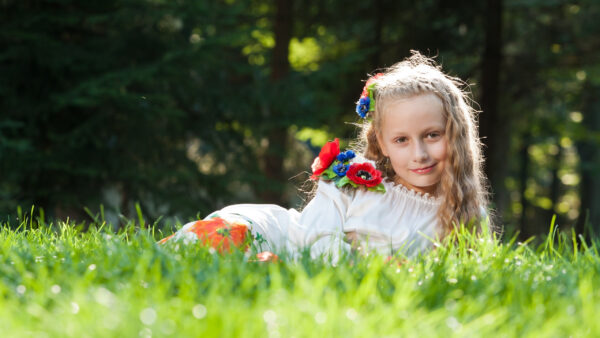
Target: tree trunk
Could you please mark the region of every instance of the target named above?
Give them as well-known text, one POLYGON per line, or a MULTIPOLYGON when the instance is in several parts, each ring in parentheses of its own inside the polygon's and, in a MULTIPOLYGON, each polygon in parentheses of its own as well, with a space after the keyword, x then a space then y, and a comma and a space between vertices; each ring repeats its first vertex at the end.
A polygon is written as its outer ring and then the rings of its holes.
MULTIPOLYGON (((283 204, 282 192, 285 180, 283 166, 283 162, 287 147, 287 128, 284 126, 276 126, 268 132, 269 145, 264 158, 265 168, 265 174, 268 180, 273 183, 264 187, 260 197, 266 202, 279 204, 283 204)), ((288 55, 289 53, 289 45, 291 38, 293 0, 275 0, 276 9, 274 25, 275 45, 273 51, 271 67, 271 80, 273 88, 277 88, 281 85, 281 81, 289 74, 290 67, 288 55)), ((270 118, 277 119, 277 112, 272 111, 270 118)))
POLYGON ((374 33, 373 44, 374 50, 372 56, 371 54, 370 63, 371 63, 370 68, 371 71, 382 66, 381 64, 382 40, 382 34, 384 22, 384 18, 385 12, 384 7, 383 0, 375 0, 374 3, 374 33))
POLYGON ((529 204, 525 196, 525 193, 527 185, 527 180, 529 176, 529 154, 528 150, 530 145, 530 138, 527 134, 522 137, 522 146, 520 150, 520 167, 519 171, 520 191, 519 191, 521 206, 521 212, 519 224, 520 230, 519 236, 520 240, 524 241, 534 234, 528 229, 531 228, 527 226, 527 213, 529 208, 529 204))
POLYGON ((271 80, 276 82, 288 75, 290 67, 288 55, 289 55, 289 44, 291 39, 292 21, 292 16, 293 0, 276 0, 276 11, 274 25, 275 45, 273 51, 273 55, 271 67, 271 80))
POLYGON ((561 181, 558 173, 562 159, 562 148, 557 140, 557 144, 558 151, 554 158, 552 162, 551 174, 550 197, 552 204, 552 206, 549 212, 547 219, 551 219, 555 215, 557 215, 557 223, 562 224, 563 219, 558 214, 558 204, 560 196, 561 185, 561 181))
MULTIPOLYGON (((600 236, 600 179, 598 173, 600 165, 600 152, 593 139, 584 139, 576 143, 580 157, 579 168, 581 177, 580 186, 581 191, 580 194, 581 202, 579 219, 576 226, 576 233, 586 236, 589 243, 590 235, 600 236)), ((583 108, 584 122, 590 132, 598 133, 600 130, 600 101, 599 97, 600 87, 587 83, 584 89, 584 106, 583 108)))
POLYGON ((483 112, 480 116, 480 133, 484 143, 485 143, 484 154, 486 161, 485 171, 494 192, 494 201, 498 209, 498 214, 502 214, 502 210, 503 202, 499 195, 503 189, 502 178, 498 169, 502 166, 504 159, 502 149, 496 146, 499 134, 498 99, 498 90, 500 78, 500 71, 502 54, 502 0, 487 0, 486 11, 487 14, 485 26, 485 44, 482 62, 481 95, 480 101, 483 112))

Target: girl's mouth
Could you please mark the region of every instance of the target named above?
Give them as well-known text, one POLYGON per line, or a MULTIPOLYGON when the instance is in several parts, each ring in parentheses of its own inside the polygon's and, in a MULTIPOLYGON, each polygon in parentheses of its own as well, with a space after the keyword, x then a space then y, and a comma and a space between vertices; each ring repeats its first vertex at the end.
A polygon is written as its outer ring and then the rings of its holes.
POLYGON ((434 164, 430 166, 417 169, 409 169, 413 172, 419 174, 426 174, 433 170, 437 163, 434 164))

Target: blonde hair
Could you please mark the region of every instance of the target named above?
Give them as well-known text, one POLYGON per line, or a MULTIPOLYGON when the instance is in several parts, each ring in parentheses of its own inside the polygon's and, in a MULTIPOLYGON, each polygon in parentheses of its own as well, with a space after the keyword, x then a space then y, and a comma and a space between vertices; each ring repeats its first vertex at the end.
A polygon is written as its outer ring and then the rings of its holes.
POLYGON ((386 69, 381 76, 376 78, 374 88, 375 110, 369 113, 372 119, 361 124, 361 137, 358 145, 365 157, 376 162, 378 169, 391 180, 396 180, 396 175, 382 151, 377 138, 381 126, 383 106, 391 100, 429 93, 436 95, 443 103, 447 144, 447 163, 436 193, 442 200, 438 213, 438 219, 445 234, 450 233, 454 225, 462 223, 470 227, 474 222, 479 223, 484 215, 488 203, 487 182, 483 173, 482 144, 479 140, 476 121, 476 111, 471 105, 470 93, 460 88, 467 88, 461 80, 444 74, 434 60, 426 57, 416 51, 412 51, 412 56, 386 69))

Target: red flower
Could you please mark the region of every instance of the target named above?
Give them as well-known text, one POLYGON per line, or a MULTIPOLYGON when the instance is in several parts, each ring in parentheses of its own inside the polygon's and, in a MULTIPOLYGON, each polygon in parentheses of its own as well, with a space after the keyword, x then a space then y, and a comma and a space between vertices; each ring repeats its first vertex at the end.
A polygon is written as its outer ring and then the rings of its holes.
POLYGON ((335 140, 331 142, 327 142, 322 148, 318 156, 314 161, 311 167, 313 174, 310 179, 316 180, 320 174, 327 169, 336 158, 340 151, 339 143, 339 139, 335 137, 335 140))
POLYGON ((353 182, 360 185, 364 185, 368 187, 374 187, 381 183, 382 180, 381 173, 371 164, 367 162, 365 163, 355 163, 350 166, 345 175, 353 182))
POLYGON ((369 97, 368 87, 372 84, 372 82, 384 74, 382 73, 378 73, 376 74, 370 78, 369 78, 365 84, 365 85, 361 94, 361 98, 364 97, 369 97))

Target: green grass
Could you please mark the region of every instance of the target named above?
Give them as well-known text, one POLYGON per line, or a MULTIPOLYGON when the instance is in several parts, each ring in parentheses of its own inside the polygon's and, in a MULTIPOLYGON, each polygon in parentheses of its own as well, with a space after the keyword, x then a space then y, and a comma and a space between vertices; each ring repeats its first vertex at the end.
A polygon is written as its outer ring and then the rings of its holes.
POLYGON ((203 247, 178 245, 158 246, 155 240, 163 236, 151 226, 142 228, 131 221, 121 232, 115 233, 100 224, 47 223, 22 217, 17 229, 4 222, 0 233, 0 335, 15 337, 143 337, 152 336, 193 337, 216 336, 224 337, 387 336, 512 336, 573 337, 600 336, 600 274, 599 241, 589 246, 577 247, 574 234, 559 233, 553 228, 549 237, 540 245, 516 243, 512 240, 502 243, 482 239, 463 231, 453 239, 437 244, 436 250, 401 264, 387 263, 382 256, 345 257, 334 267, 319 260, 311 261, 306 254, 299 262, 265 263, 248 262, 250 255, 237 252, 223 256, 203 247))

